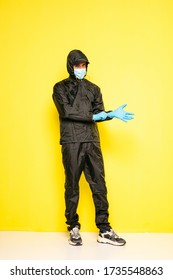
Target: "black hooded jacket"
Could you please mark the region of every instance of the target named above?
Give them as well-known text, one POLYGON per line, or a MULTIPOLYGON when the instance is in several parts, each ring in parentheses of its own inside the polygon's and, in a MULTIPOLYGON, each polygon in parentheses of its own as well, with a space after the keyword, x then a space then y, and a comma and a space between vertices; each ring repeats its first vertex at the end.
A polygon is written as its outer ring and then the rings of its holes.
POLYGON ((104 110, 104 106, 101 93, 99 87, 86 79, 78 80, 74 75, 73 65, 74 66, 84 61, 88 67, 89 62, 87 58, 81 51, 77 50, 72 50, 69 54, 67 58, 67 69, 70 76, 66 79, 59 82, 54 85, 53 92, 53 99, 57 109, 59 113, 60 123, 60 144, 78 142, 100 142, 99 135, 97 124, 93 120, 93 114, 96 114, 104 110))

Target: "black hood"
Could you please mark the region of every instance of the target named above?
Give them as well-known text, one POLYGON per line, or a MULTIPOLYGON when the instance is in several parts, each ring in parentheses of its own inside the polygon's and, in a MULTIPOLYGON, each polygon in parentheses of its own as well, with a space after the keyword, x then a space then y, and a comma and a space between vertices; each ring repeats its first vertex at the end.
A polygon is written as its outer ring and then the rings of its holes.
POLYGON ((78 65, 80 63, 84 62, 86 63, 86 67, 88 66, 89 62, 87 58, 84 53, 83 53, 79 50, 73 50, 68 54, 67 61, 67 70, 70 75, 70 76, 74 76, 74 71, 73 67, 74 65, 78 65))

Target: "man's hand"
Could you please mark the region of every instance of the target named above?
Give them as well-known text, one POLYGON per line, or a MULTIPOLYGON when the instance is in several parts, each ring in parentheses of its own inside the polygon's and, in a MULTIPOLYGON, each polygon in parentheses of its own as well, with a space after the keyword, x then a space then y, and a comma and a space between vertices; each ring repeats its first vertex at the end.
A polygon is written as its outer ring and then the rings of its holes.
POLYGON ((106 119, 107 117, 107 113, 103 111, 97 114, 94 114, 93 116, 93 120, 96 121, 102 121, 106 119))

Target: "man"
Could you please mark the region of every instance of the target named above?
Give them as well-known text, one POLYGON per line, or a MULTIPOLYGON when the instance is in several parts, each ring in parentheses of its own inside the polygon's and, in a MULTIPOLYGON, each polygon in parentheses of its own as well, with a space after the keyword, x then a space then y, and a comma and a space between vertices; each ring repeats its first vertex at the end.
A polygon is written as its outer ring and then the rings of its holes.
POLYGON ((53 99, 59 113, 60 123, 60 143, 62 146, 62 156, 66 179, 65 180, 65 198, 66 208, 65 212, 66 220, 70 233, 69 244, 74 245, 82 245, 82 239, 79 231, 80 229, 79 217, 77 213, 77 209, 79 197, 79 182, 82 171, 83 172, 92 192, 93 199, 95 207, 95 222, 99 232, 97 241, 101 243, 105 243, 122 246, 127 242, 124 239, 119 237, 113 230, 108 220, 109 215, 108 210, 107 190, 105 182, 104 166, 100 144, 99 134, 96 122, 110 120, 114 118, 118 118, 126 122, 133 119, 133 113, 124 112, 123 108, 127 105, 124 105, 113 111, 106 112, 104 106, 101 93, 99 87, 84 78, 87 72, 89 62, 86 56, 79 50, 72 50, 67 57, 67 69, 70 77, 55 84, 53 90, 53 99))

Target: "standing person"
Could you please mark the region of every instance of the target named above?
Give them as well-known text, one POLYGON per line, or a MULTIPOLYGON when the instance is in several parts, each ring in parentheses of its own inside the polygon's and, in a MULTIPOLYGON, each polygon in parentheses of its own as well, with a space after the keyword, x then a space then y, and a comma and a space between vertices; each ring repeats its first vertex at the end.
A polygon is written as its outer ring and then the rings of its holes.
POLYGON ((107 190, 105 180, 104 166, 100 143, 98 128, 96 123, 100 121, 110 120, 116 118, 126 122, 133 119, 133 113, 128 113, 123 110, 126 104, 113 111, 106 112, 103 104, 102 95, 98 86, 85 79, 89 62, 86 56, 79 50, 73 50, 68 54, 67 61, 67 68, 69 77, 55 84, 53 90, 53 99, 59 114, 60 124, 60 143, 62 146, 62 157, 65 173, 65 199, 66 209, 65 211, 66 223, 70 232, 69 244, 74 245, 82 245, 82 239, 79 231, 81 226, 77 212, 79 197, 79 182, 81 174, 83 171, 91 190, 95 208, 95 222, 99 232, 97 241, 101 243, 105 243, 122 246, 127 242, 124 239, 119 237, 112 228, 108 220, 109 215, 108 210, 107 190))

